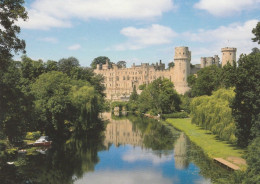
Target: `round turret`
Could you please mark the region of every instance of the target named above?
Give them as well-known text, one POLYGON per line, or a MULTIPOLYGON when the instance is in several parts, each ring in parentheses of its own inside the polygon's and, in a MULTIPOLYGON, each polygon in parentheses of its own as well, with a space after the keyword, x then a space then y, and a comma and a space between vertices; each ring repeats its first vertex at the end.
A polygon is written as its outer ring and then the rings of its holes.
POLYGON ((221 49, 222 55, 222 67, 226 65, 228 62, 232 65, 233 65, 233 61, 236 61, 236 53, 237 49, 235 48, 225 47, 227 48, 223 48, 221 49))
POLYGON ((190 67, 191 53, 188 48, 189 47, 176 47, 175 50, 174 63, 175 61, 174 71, 174 75, 173 80, 175 87, 175 88, 178 93, 183 94, 187 91, 189 90, 189 88, 187 84, 187 78, 190 73, 190 67))

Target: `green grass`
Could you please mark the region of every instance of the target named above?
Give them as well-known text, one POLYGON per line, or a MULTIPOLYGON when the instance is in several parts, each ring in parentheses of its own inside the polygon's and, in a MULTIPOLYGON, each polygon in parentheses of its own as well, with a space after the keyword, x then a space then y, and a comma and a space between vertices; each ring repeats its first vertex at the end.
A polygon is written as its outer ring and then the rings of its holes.
POLYGON ((213 135, 210 131, 202 129, 202 128, 195 125, 196 124, 191 124, 191 119, 169 119, 165 120, 172 125, 177 129, 184 132, 189 138, 190 140, 198 146, 202 148, 206 155, 211 158, 215 158, 218 157, 226 159, 226 158, 231 156, 236 157, 242 157, 244 153, 244 150, 238 148, 224 141, 219 140, 216 135, 213 135))

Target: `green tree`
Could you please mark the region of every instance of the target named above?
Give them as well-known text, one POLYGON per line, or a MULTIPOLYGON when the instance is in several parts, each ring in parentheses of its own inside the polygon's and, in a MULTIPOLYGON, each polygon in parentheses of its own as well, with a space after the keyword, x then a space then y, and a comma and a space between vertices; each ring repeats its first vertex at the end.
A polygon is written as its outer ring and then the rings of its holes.
POLYGON ((174 62, 170 62, 169 64, 168 62, 168 68, 171 68, 175 66, 175 63, 174 62))
POLYGON ((119 67, 117 68, 126 68, 126 61, 118 61, 116 65, 119 67))
POLYGON ((236 96, 232 104, 233 115, 236 121, 237 131, 236 135, 238 139, 238 144, 243 147, 247 146, 250 141, 257 136, 255 132, 259 132, 260 130, 255 130, 257 122, 255 117, 257 117, 260 112, 260 55, 258 52, 257 54, 243 55, 239 58, 238 64, 235 87, 236 96))
POLYGON ((212 96, 201 96, 193 98, 190 105, 192 122, 206 129, 211 131, 215 134, 219 136, 220 139, 228 141, 235 144, 237 139, 235 135, 236 127, 234 120, 232 116, 232 109, 229 107, 234 98, 235 94, 233 89, 225 89, 223 88, 213 92, 212 96))
POLYGON ((221 69, 214 65, 208 67, 206 67, 198 71, 197 76, 197 78, 194 83, 194 78, 190 78, 192 82, 189 82, 191 86, 192 83, 191 89, 191 92, 192 96, 198 96, 207 95, 211 95, 212 93, 212 91, 217 90, 220 86, 220 79, 221 69))
POLYGON ((219 78, 220 80, 220 85, 223 87, 227 88, 234 87, 235 84, 237 79, 236 76, 236 62, 234 61, 232 66, 229 62, 221 69, 219 78))
POLYGON ((58 71, 58 62, 52 60, 48 60, 45 64, 46 72, 54 71, 58 71))
POLYGON ((253 28, 252 32, 255 36, 255 38, 252 38, 253 42, 258 42, 256 43, 260 44, 260 22, 258 22, 258 23, 254 29, 253 28))
POLYGON ((255 47, 251 50, 253 51, 249 54, 253 54, 260 53, 260 49, 256 47, 255 47))
POLYGON ((74 57, 70 57, 68 58, 63 58, 58 61, 58 65, 59 71, 60 71, 68 75, 69 76, 73 75, 71 74, 72 70, 80 66, 79 63, 78 59, 74 57))
POLYGON ((152 111, 151 112, 151 113, 156 114, 160 113, 160 114, 164 113, 165 114, 177 111, 181 110, 180 109, 180 102, 181 104, 180 98, 176 91, 174 90, 174 86, 172 82, 167 79, 165 79, 159 78, 155 80, 144 89, 140 95, 138 101, 141 113, 142 112, 152 111))
POLYGON ((22 76, 23 78, 27 79, 32 82, 42 74, 46 71, 45 70, 44 64, 42 60, 35 61, 30 58, 26 56, 22 56, 21 66, 21 70, 22 76))
POLYGON ((3 67, 6 62, 12 57, 12 52, 18 53, 17 52, 21 51, 25 52, 25 41, 18 38, 17 36, 20 32, 20 27, 14 24, 19 19, 21 19, 25 21, 28 17, 24 7, 23 6, 24 1, 22 0, 3 0, 1 1, 0 2, 0 24, 2 27, 0 30, 0 65, 3 67))
POLYGON ((110 59, 108 57, 104 56, 100 56, 96 58, 92 61, 91 66, 92 69, 96 69, 97 65, 102 64, 106 64, 106 61, 108 61, 110 67, 112 67, 112 62, 110 62, 110 59))
POLYGON ((130 101, 137 101, 138 99, 138 95, 136 90, 136 86, 134 85, 133 91, 130 96, 130 101))
POLYGON ((12 143, 16 139, 21 139, 26 131, 30 125, 27 123, 31 122, 31 117, 33 109, 32 102, 29 95, 24 93, 22 89, 21 74, 19 70, 16 66, 16 62, 12 61, 9 61, 8 67, 6 70, 6 72, 0 73, 0 112, 1 110, 0 117, 0 132, 7 136, 12 143))
POLYGON ((246 160, 248 165, 246 172, 245 177, 243 181, 244 184, 250 183, 251 184, 256 184, 260 183, 260 137, 256 137, 248 147, 248 151, 246 156, 246 160))
POLYGON ((48 73, 43 74, 32 84, 31 91, 35 98, 35 104, 39 119, 39 127, 41 127, 41 131, 45 131, 49 134, 53 135, 57 133, 63 134, 66 126, 66 120, 70 121, 69 120, 73 119, 73 115, 74 113, 69 95, 71 90, 72 84, 71 86, 70 80, 67 75, 60 72, 53 71, 48 73))

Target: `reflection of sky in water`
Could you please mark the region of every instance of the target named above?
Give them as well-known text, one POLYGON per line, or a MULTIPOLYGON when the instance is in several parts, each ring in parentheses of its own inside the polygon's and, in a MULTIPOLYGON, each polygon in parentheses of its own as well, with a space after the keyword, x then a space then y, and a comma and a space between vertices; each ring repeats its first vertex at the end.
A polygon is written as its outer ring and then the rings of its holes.
POLYGON ((113 144, 108 150, 99 152, 98 154, 100 161, 95 167, 95 171, 91 173, 84 174, 82 178, 74 183, 81 184, 85 183, 92 184, 100 183, 123 184, 153 184, 157 183, 168 184, 193 184, 191 183, 197 184, 202 183, 204 184, 211 183, 199 175, 199 169, 194 164, 190 163, 187 168, 183 170, 175 168, 174 154, 172 150, 165 153, 158 151, 153 151, 149 149, 143 149, 140 147, 134 147, 129 145, 116 147, 113 144))

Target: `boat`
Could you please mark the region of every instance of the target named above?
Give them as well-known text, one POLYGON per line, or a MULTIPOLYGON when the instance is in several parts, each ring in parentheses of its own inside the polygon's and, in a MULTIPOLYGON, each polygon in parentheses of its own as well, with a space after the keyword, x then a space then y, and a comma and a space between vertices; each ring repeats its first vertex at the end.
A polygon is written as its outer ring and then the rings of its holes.
POLYGON ((37 139, 33 145, 36 146, 50 146, 52 142, 53 141, 50 141, 48 136, 41 136, 38 140, 37 139))

